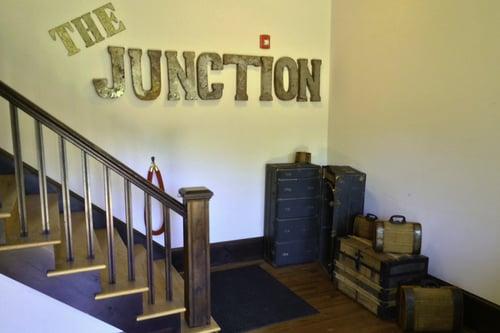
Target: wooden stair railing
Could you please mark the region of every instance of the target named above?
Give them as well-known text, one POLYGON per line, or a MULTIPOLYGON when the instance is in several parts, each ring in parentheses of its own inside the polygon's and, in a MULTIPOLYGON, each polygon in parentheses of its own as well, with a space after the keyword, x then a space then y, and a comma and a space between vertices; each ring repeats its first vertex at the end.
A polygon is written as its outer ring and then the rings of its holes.
MULTIPOLYGON (((159 189, 130 168, 91 142, 7 85, 0 80, 0 95, 9 102, 14 159, 15 177, 17 192, 17 211, 19 223, 19 236, 15 238, 14 244, 0 244, 0 249, 13 249, 51 244, 43 241, 35 242, 41 238, 50 241, 53 233, 50 224, 49 195, 47 191, 47 181, 43 132, 44 126, 59 136, 59 146, 63 211, 62 217, 65 248, 61 262, 62 268, 48 273, 48 277, 85 271, 74 262, 72 215, 70 204, 66 143, 69 142, 81 150, 82 154, 83 186, 85 212, 84 217, 85 228, 79 228, 79 232, 86 232, 86 260, 93 261, 96 252, 92 216, 92 204, 89 185, 88 158, 92 157, 103 165, 106 218, 106 247, 107 265, 96 263, 88 265, 87 270, 107 269, 109 284, 116 284, 115 249, 115 234, 113 222, 110 171, 114 172, 123 178, 125 198, 125 222, 127 226, 127 249, 128 279, 133 282, 135 278, 134 250, 131 184, 144 191, 146 234, 147 305, 155 305, 155 293, 159 288, 155 283, 151 207, 151 197, 162 204, 164 216, 168 218, 170 209, 183 217, 185 262, 184 283, 184 300, 186 324, 190 327, 211 326, 210 299, 209 206, 209 201, 213 193, 204 187, 183 188, 178 191, 183 199, 182 203, 159 189), (40 193, 39 197, 41 225, 34 236, 28 228, 21 142, 19 123, 19 109, 34 119, 40 193)), ((164 265, 165 275, 163 288, 167 301, 172 301, 175 290, 172 285, 171 241, 169 219, 166 218, 165 247, 165 260, 164 265)), ((29 209, 34 205, 31 199, 29 209)), ((53 229, 59 233, 58 226, 53 229)), ((112 291, 118 295, 121 291, 112 291)), ((146 289, 137 288, 140 292, 146 289)))

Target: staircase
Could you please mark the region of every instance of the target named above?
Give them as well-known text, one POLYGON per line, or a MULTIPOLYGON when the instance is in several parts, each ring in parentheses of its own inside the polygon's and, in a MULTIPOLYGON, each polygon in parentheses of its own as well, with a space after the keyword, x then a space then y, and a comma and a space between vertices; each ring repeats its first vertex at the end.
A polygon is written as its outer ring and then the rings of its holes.
POLYGON ((14 173, 0 176, 0 272, 128 332, 216 332, 221 330, 210 314, 210 278, 208 204, 212 192, 202 187, 181 189, 182 203, 150 184, 145 179, 5 84, 0 81, 0 95, 9 102, 13 148, 14 173), (37 154, 37 169, 38 187, 36 193, 27 193, 25 183, 28 178, 22 156, 19 123, 19 112, 24 112, 34 119, 37 154), (50 129, 58 135, 61 172, 60 190, 55 193, 49 189, 45 166, 45 150, 42 131, 50 129), (69 176, 66 152, 67 142, 81 149, 84 190, 82 210, 72 203, 68 182, 69 176), (88 167, 90 157, 103 164, 105 200, 105 223, 94 222, 95 209, 91 200, 88 167), (182 277, 171 264, 170 209, 183 217, 185 270, 182 277), (112 213, 112 204, 110 176, 111 171, 123 177, 126 219, 126 233, 119 234, 112 213), (164 259, 154 260, 153 249, 151 207, 152 197, 161 203, 166 223, 164 259), (144 192, 146 232, 146 246, 135 243, 132 216, 132 184, 144 192))

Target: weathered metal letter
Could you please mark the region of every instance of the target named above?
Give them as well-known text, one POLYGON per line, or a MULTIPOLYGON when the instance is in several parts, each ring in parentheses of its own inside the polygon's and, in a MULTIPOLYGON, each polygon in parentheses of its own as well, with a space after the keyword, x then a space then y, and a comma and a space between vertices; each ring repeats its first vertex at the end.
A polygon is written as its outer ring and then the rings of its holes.
POLYGON ((125 30, 125 26, 122 21, 119 21, 116 17, 113 12, 115 9, 111 2, 104 5, 92 11, 98 18, 101 24, 107 33, 107 37, 110 37, 124 30, 125 30), (109 9, 110 11, 108 14, 105 9, 109 9), (113 23, 119 24, 116 28, 113 23))
POLYGON ((297 96, 298 88, 298 68, 296 62, 292 58, 286 57, 281 57, 276 63, 274 73, 274 78, 275 92, 277 97, 281 100, 288 101, 293 99, 297 96), (288 90, 285 89, 283 79, 284 81, 284 71, 286 67, 288 74, 288 90))
POLYGON ((164 51, 167 58, 168 77, 169 85, 168 100, 180 100, 179 91, 179 83, 181 84, 185 92, 185 100, 197 100, 195 77, 195 66, 194 64, 195 52, 183 52, 183 56, 185 61, 185 70, 183 70, 177 59, 177 51, 164 51))
POLYGON ((273 101, 272 88, 272 69, 274 57, 261 57, 262 64, 261 73, 261 94, 259 100, 262 101, 273 101))
POLYGON ((83 15, 72 20, 71 21, 79 33, 85 44, 87 48, 94 45, 96 43, 103 41, 104 39, 95 23, 92 18, 90 12, 83 15), (95 40, 93 40, 89 33, 91 33, 95 40), (85 23, 85 26, 82 21, 82 19, 85 23))
POLYGON ((242 101, 248 101, 247 88, 247 69, 248 65, 256 66, 257 67, 261 66, 261 58, 257 56, 251 56, 228 54, 223 54, 223 61, 224 65, 233 64, 237 64, 236 87, 236 91, 235 100, 242 101))
POLYGON ((211 83, 211 90, 209 90, 208 85, 208 64, 211 63, 211 70, 222 70, 223 68, 222 60, 219 54, 215 53, 203 53, 198 56, 197 63, 197 73, 198 93, 199 97, 203 100, 214 100, 219 99, 222 97, 224 85, 221 83, 211 83))
POLYGON ((153 100, 157 98, 161 91, 161 66, 160 61, 161 55, 161 51, 157 50, 147 50, 150 62, 151 89, 147 91, 144 90, 142 76, 142 67, 141 65, 142 49, 128 49, 128 53, 130 58, 132 78, 132 81, 135 95, 142 100, 153 100))
POLYGON ((307 101, 307 88, 310 93, 310 101, 317 102, 321 101, 320 92, 320 70, 322 61, 318 59, 311 59, 312 69, 312 74, 309 70, 308 63, 308 59, 298 59, 299 71, 299 89, 298 94, 297 101, 303 102, 307 101))
POLYGON ((56 40, 56 34, 62 42, 64 46, 68 52, 68 56, 71 56, 81 51, 75 44, 67 31, 74 32, 73 27, 67 22, 54 28, 49 30, 49 34, 54 41, 56 40))
POLYGON ((99 96, 103 98, 117 98, 123 95, 125 91, 125 83, 124 60, 124 47, 118 47, 108 46, 108 52, 111 57, 112 75, 113 85, 110 89, 108 86, 108 80, 104 78, 98 79, 93 79, 93 84, 96 91, 99 96))

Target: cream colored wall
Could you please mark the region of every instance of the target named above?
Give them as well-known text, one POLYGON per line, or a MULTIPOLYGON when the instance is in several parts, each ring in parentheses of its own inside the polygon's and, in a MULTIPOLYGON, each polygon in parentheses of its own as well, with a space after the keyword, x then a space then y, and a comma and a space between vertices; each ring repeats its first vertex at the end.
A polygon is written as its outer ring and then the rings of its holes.
POLYGON ((499 204, 500 192, 500 129, 500 1, 439 0, 402 1, 398 0, 361 1, 357 0, 334 0, 332 8, 333 32, 333 89, 331 115, 329 126, 329 163, 349 164, 368 172, 366 210, 385 218, 398 212, 423 224, 423 253, 429 256, 431 273, 494 302, 500 303, 500 248, 497 243, 500 232, 499 204))
MULTIPOLYGON (((246 3, 226 0, 216 1, 136 1, 112 0, 117 16, 126 26, 126 30, 88 49, 84 47, 76 34, 75 38, 82 50, 76 55, 68 57, 61 44, 51 40, 47 30, 105 4, 107 1, 23 1, 3 0, 0 18, 0 78, 88 138, 142 174, 148 170, 150 156, 155 155, 166 179, 168 192, 175 196, 180 187, 203 185, 214 191, 215 195, 211 202, 211 242, 263 236, 264 164, 270 162, 288 162, 296 149, 306 149, 312 153, 314 163, 326 163, 327 146, 330 33, 330 1, 258 0, 246 3), (283 57, 322 59, 322 103, 282 102, 276 99, 272 102, 259 102, 260 86, 260 70, 249 67, 248 86, 249 102, 235 102, 235 65, 226 66, 224 73, 211 73, 210 80, 225 83, 224 95, 220 101, 191 101, 167 102, 166 61, 162 57, 163 90, 158 100, 145 102, 134 97, 130 80, 128 57, 126 57, 126 94, 116 101, 98 98, 91 83, 92 78, 110 77, 109 57, 106 49, 107 45, 166 50, 229 53, 283 57), (271 50, 259 50, 258 38, 261 33, 271 34, 271 50)), ((7 103, 0 104, 0 146, 11 150, 7 103)), ((23 118, 23 138, 26 160, 35 163, 32 126, 23 118)), ((55 137, 47 134, 49 175, 58 179, 58 163, 55 137)), ((79 153, 71 149, 72 188, 81 189, 79 153)), ((123 217, 122 183, 114 176, 114 215, 123 217)), ((97 203, 103 203, 101 172, 94 164, 93 195, 97 203)), ((142 230, 142 196, 135 191, 135 224, 142 230)), ((175 247, 182 243, 181 222, 177 219, 173 224, 175 247)))

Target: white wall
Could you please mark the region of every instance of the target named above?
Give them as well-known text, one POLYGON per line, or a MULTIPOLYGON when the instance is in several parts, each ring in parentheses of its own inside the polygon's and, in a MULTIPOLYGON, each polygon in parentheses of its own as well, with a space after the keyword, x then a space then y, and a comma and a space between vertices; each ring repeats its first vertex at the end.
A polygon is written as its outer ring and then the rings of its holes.
POLYGON ((333 0, 333 89, 329 137, 329 163, 349 164, 368 172, 366 211, 384 217, 398 212, 423 224, 423 253, 429 256, 431 273, 494 302, 500 303, 500 281, 498 236, 500 232, 499 208, 500 188, 500 151, 498 147, 500 140, 500 1, 439 0, 402 1, 396 0, 361 1, 333 0))
POLYGON ((2 332, 7 333, 21 332, 54 333, 65 333, 69 331, 68 328, 71 327, 71 332, 75 333, 100 332, 98 333, 113 332, 120 332, 119 329, 108 324, 74 308, 50 297, 5 276, 0 273, 0 290, 2 290, 2 297, 0 297, 0 319, 2 332), (57 320, 51 320, 55 315, 57 313, 57 320))
MULTIPOLYGON (((330 39, 330 0, 303 1, 297 0, 254 1, 247 3, 226 0, 214 2, 202 1, 135 1, 113 0, 117 17, 125 23, 126 30, 86 50, 77 34, 73 34, 82 52, 69 58, 59 41, 53 42, 47 30, 107 3, 103 1, 72 2, 57 0, 43 2, 3 0, 0 20, 0 79, 7 83, 64 122, 143 175, 147 172, 150 156, 155 155, 167 182, 167 191, 174 196, 180 187, 204 185, 216 193, 211 202, 211 242, 262 236, 263 232, 264 166, 266 162, 288 162, 297 148, 311 151, 314 163, 326 163, 327 143, 330 39), (130 78, 128 56, 125 63, 127 82, 125 95, 116 101, 98 98, 91 83, 92 78, 110 77, 109 57, 106 49, 109 45, 150 49, 204 52, 231 53, 283 57, 322 59, 322 103, 282 102, 276 99, 272 102, 259 102, 260 86, 260 70, 249 68, 248 86, 249 102, 235 102, 235 65, 227 66, 221 74, 211 74, 211 80, 225 83, 224 95, 220 101, 191 101, 167 102, 166 59, 162 57, 163 91, 156 101, 140 101, 134 96, 130 78), (272 50, 259 50, 258 37, 263 33, 271 34, 272 50)), ((0 107, 0 146, 11 151, 10 134, 8 130, 8 105, 4 102, 0 107)), ((32 128, 23 118, 23 138, 26 160, 35 163, 32 128)), ((59 174, 55 136, 46 135, 52 145, 48 150, 49 175, 58 179, 59 174)), ((81 189, 79 153, 74 149, 69 157, 73 172, 72 189, 81 189)), ((122 184, 114 177, 114 215, 123 217, 122 184)), ((94 164, 93 195, 97 203, 103 203, 101 172, 94 164)), ((142 230, 142 196, 136 191, 135 224, 142 230)), ((173 222, 174 235, 173 246, 182 244, 180 220, 173 222)), ((143 55, 145 69, 147 64, 143 55)))

